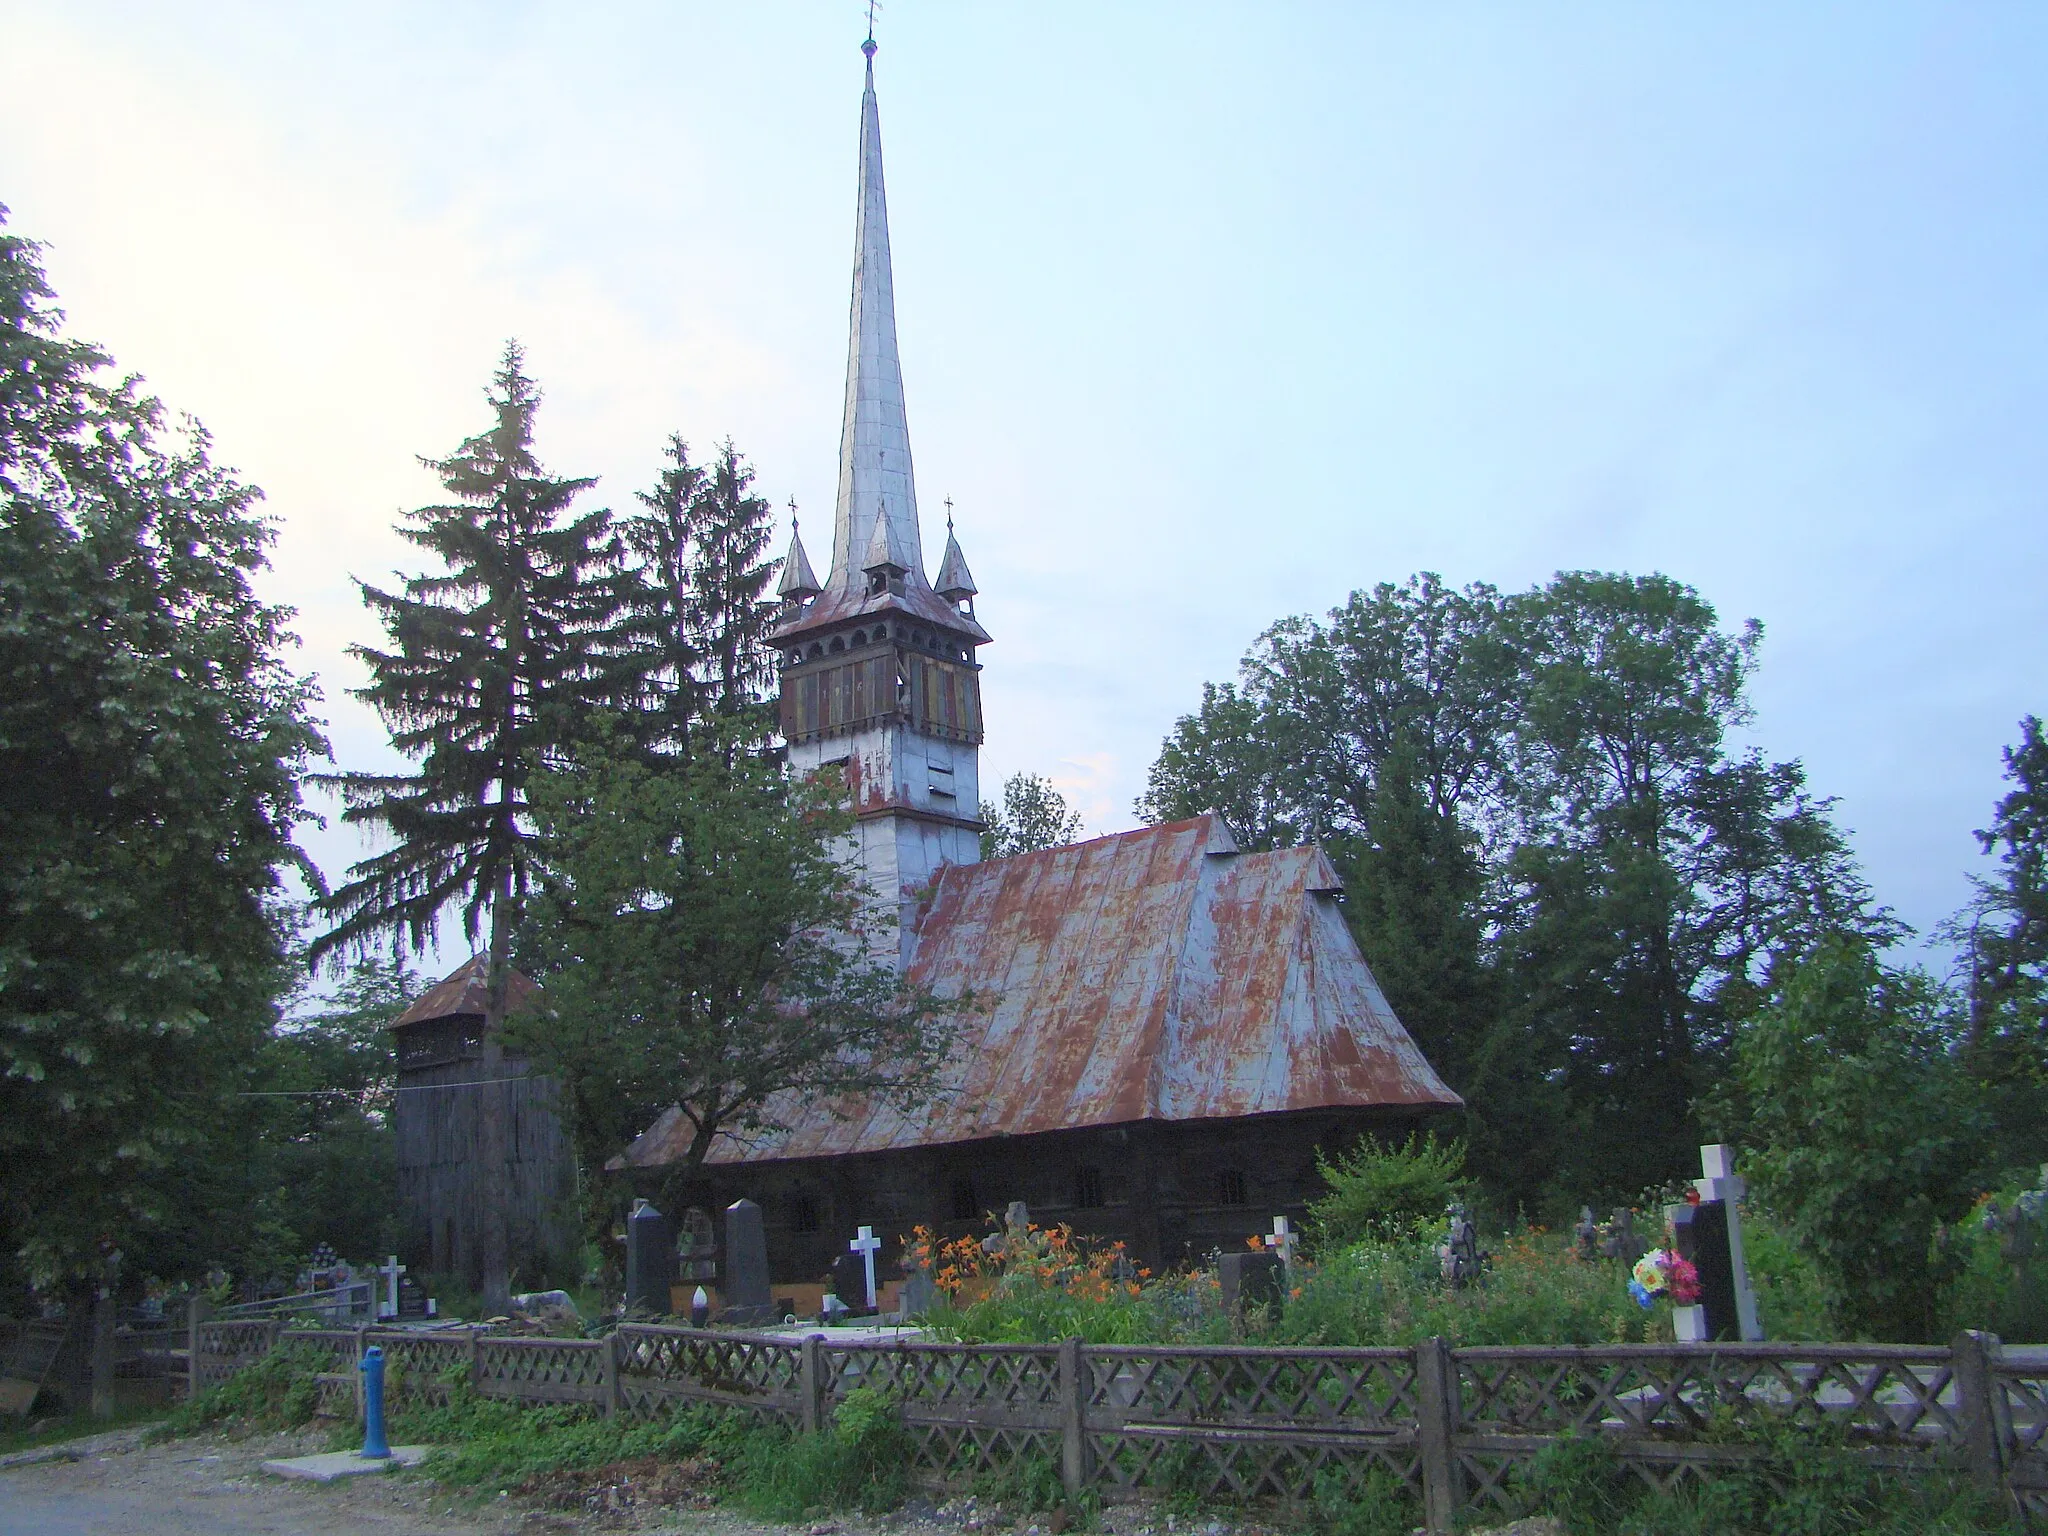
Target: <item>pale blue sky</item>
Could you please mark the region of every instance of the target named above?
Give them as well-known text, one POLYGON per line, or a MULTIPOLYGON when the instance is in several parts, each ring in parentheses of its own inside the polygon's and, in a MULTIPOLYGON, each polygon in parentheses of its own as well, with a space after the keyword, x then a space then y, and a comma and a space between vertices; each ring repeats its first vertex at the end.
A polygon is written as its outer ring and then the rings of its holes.
MULTIPOLYGON (((1880 896, 1924 928, 1958 905, 2018 716, 2047 710, 2048 467, 2048 11, 2037 5, 971 5, 889 0, 878 61, 905 377, 929 550, 951 494, 988 626, 986 783, 1022 767, 1053 773, 1101 831, 1121 827, 1163 735, 1265 624, 1421 568, 1517 588, 1571 567, 1668 571, 1767 631, 1754 738, 1834 795, 1880 896)), ((349 699, 343 645, 368 633, 345 576, 391 570, 393 512, 432 493, 411 455, 444 452, 483 422, 480 391, 503 337, 519 335, 546 390, 542 451, 617 506, 651 478, 665 432, 738 439, 772 499, 799 498, 817 557, 829 542, 853 216, 861 9, 857 4, 482 5, 0 4, 0 193, 19 232, 40 238, 75 325, 207 423, 284 523, 272 592, 297 606, 343 761, 373 762, 382 733, 349 699)), ((315 850, 337 872, 355 840, 329 832, 315 850)))

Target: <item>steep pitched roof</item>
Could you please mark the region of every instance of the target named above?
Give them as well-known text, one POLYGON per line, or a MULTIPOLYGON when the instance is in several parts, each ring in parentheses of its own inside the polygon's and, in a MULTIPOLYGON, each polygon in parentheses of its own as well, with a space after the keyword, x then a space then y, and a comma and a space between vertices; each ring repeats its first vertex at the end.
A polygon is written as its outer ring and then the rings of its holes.
MULTIPOLYGON (((1456 1105, 1462 1101, 1438 1077, 1395 1016, 1346 927, 1335 898, 1341 882, 1319 847, 1240 854, 1219 817, 1205 816, 1004 860, 945 869, 918 933, 910 976, 949 996, 973 991, 984 1006, 967 1018, 940 1092, 926 1109, 908 1117, 871 1103, 779 1105, 787 1130, 715 1145, 710 1161, 723 1163, 839 1155, 1143 1121, 1183 1122, 1332 1107, 1456 1105)), ((626 1150, 627 1166, 661 1166, 688 1147, 688 1124, 671 1109, 626 1150)))
MULTIPOLYGON (((488 957, 479 953, 427 991, 388 1026, 393 1029, 453 1017, 486 1014, 488 995, 487 973, 488 957)), ((513 968, 507 974, 507 1014, 518 1012, 534 1005, 541 993, 540 986, 513 968)))

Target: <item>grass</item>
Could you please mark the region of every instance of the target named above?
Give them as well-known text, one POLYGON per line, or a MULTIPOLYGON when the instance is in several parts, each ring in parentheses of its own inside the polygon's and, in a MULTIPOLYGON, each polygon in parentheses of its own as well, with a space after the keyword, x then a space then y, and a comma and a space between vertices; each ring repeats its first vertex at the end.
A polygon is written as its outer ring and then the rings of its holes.
POLYGON ((1759 1432, 1771 1453, 1764 1462, 1665 1494, 1653 1492, 1623 1466, 1613 1447, 1597 1437, 1566 1437, 1517 1470, 1510 1483, 1522 1514, 1556 1516, 1574 1536, 1987 1536, 2024 1531, 1997 1503, 1956 1474, 1924 1473, 1908 1477, 1871 1468, 1840 1443, 1815 1432, 1781 1427, 1759 1432))

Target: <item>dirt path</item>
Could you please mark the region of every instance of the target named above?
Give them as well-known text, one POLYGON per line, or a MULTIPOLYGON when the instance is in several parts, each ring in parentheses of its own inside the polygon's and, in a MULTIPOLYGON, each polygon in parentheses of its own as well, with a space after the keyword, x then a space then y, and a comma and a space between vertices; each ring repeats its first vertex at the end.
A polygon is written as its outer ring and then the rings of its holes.
POLYGON ((317 1436, 267 1435, 240 1440, 200 1437, 157 1446, 104 1447, 64 1459, 0 1469, 0 1536, 202 1536, 206 1533, 348 1536, 527 1536, 585 1528, 581 1521, 523 1507, 479 1508, 455 1501, 423 1479, 392 1474, 366 1474, 325 1485, 287 1482, 259 1473, 260 1461, 324 1448, 317 1436))

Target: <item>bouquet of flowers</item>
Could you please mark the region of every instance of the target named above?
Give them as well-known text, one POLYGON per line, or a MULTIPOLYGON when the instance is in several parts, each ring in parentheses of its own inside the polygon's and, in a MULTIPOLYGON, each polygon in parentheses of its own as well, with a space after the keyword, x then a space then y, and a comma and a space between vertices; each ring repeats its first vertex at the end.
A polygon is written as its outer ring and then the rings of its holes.
POLYGON ((1630 1296, 1643 1308, 1649 1309, 1660 1296, 1668 1296, 1676 1306, 1690 1306, 1697 1302, 1700 1294, 1698 1272, 1692 1263, 1671 1250, 1653 1249, 1636 1261, 1628 1288, 1630 1296))

